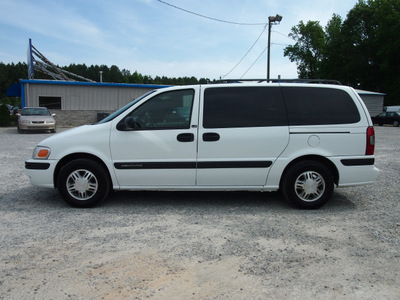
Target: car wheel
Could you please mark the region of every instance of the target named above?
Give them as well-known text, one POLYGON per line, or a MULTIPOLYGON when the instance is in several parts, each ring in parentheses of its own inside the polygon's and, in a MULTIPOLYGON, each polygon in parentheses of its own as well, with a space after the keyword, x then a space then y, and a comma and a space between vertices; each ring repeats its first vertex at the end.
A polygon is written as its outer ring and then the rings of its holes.
POLYGON ((57 182, 57 186, 62 197, 69 205, 76 207, 92 207, 97 205, 106 198, 110 191, 110 181, 105 169, 95 161, 88 159, 78 159, 70 162, 61 168, 57 182))
POLYGON ((303 161, 290 167, 284 176, 282 183, 282 189, 284 197, 298 207, 305 209, 315 209, 320 207, 326 203, 330 198, 333 192, 334 186, 334 180, 331 171, 324 164, 314 161, 303 161))
POLYGON ((395 120, 393 123, 394 128, 395 127, 399 127, 399 121, 395 120))

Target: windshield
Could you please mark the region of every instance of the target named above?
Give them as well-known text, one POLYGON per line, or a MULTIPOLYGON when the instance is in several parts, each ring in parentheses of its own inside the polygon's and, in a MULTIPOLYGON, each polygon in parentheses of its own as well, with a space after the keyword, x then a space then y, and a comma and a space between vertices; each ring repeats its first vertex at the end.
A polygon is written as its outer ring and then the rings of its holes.
POLYGON ((46 109, 38 108, 24 108, 21 113, 22 116, 50 116, 50 112, 46 109))
POLYGON ((110 115, 99 122, 96 124, 101 124, 106 123, 112 120, 118 116, 136 103, 145 97, 156 91, 154 90, 151 91, 146 93, 119 109, 110 115))

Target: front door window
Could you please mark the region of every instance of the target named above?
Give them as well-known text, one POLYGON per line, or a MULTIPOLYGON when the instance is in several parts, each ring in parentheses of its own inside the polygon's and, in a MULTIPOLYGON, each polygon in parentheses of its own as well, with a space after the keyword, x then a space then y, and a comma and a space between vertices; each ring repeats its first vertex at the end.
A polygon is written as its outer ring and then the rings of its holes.
POLYGON ((133 118, 135 129, 142 130, 173 129, 188 129, 190 126, 190 120, 193 103, 194 94, 194 90, 189 89, 187 90, 183 90, 175 91, 159 94, 136 109, 132 112, 131 117, 133 118))

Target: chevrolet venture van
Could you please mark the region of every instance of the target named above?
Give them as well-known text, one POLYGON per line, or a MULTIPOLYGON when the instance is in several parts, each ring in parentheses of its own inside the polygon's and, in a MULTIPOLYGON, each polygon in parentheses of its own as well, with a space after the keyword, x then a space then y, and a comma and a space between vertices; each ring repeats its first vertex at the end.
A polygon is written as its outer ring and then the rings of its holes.
POLYGON ((164 88, 150 92, 128 104, 97 124, 83 126, 68 130, 43 140, 34 150, 32 158, 26 161, 26 170, 33 186, 56 188, 67 203, 77 207, 90 207, 98 204, 107 197, 111 190, 128 190, 261 191, 282 191, 285 198, 300 208, 317 208, 329 201, 335 187, 343 187, 370 184, 376 180, 379 172, 374 166, 374 129, 367 109, 360 97, 352 88, 338 85, 279 83, 233 83, 174 87, 164 88))

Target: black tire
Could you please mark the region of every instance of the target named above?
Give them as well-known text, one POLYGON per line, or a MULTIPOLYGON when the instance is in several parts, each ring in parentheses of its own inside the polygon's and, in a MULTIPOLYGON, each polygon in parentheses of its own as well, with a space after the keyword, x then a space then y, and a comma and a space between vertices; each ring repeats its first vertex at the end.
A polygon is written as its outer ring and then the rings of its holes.
POLYGON ((393 123, 394 128, 395 127, 399 127, 399 121, 395 120, 393 123))
POLYGON ((92 207, 97 205, 107 197, 110 191, 110 180, 107 171, 95 161, 88 159, 77 159, 68 163, 62 167, 58 176, 57 185, 59 192, 62 197, 70 206, 83 208, 92 207))
POLYGON ((282 189, 285 199, 291 202, 298 207, 304 209, 315 209, 320 207, 326 203, 330 199, 334 189, 334 180, 331 171, 323 164, 316 161, 302 161, 290 167, 287 172, 286 172, 282 181, 282 189))

